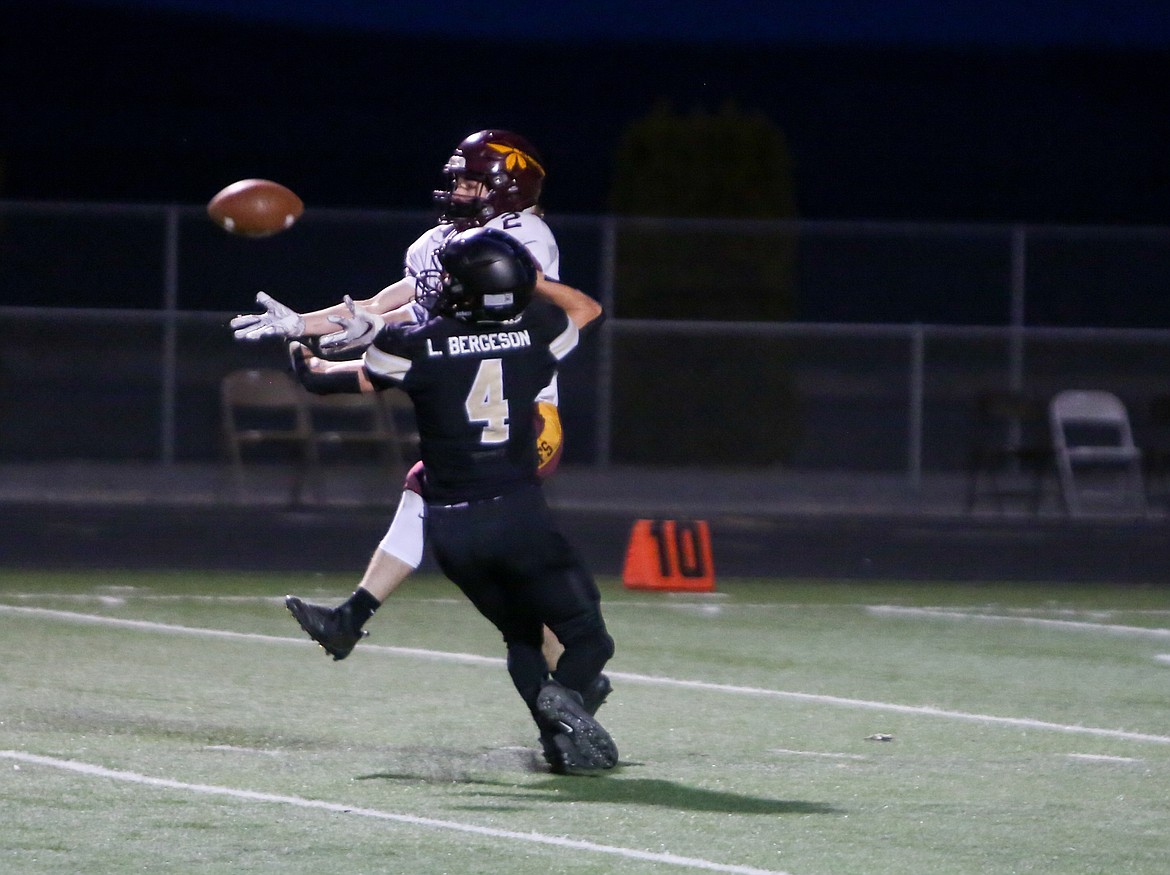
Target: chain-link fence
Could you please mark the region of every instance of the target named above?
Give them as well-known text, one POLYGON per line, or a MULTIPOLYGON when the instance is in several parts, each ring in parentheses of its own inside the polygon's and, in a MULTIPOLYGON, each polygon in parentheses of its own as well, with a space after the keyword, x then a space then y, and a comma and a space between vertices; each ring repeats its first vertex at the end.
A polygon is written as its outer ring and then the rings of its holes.
MULTIPOLYGON (((1166 440, 1145 414, 1152 400, 1170 389, 1170 304, 1170 229, 1098 229, 836 223, 676 222, 577 216, 549 219, 562 247, 562 278, 603 300, 612 317, 564 367, 561 384, 567 463, 679 465, 904 472, 913 480, 925 470, 960 470, 967 461, 975 397, 988 389, 1020 389, 1042 400, 1066 387, 1101 388, 1116 392, 1130 407, 1140 443, 1166 440)), ((60 459, 195 461, 223 459, 217 387, 237 367, 284 365, 280 343, 235 343, 226 325, 232 314, 249 311, 260 288, 300 309, 316 309, 349 294, 364 297, 400 276, 402 251, 430 222, 426 214, 312 210, 289 233, 252 241, 224 234, 195 207, 25 204, 0 204, 0 313, 7 339, 0 353, 0 462, 60 459)))

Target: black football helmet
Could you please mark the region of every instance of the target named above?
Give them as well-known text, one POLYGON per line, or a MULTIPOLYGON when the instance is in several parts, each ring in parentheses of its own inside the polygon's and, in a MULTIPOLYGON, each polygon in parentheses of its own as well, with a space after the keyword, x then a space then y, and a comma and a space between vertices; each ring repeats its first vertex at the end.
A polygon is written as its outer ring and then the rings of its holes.
POLYGON ((531 301, 538 271, 535 260, 524 245, 506 232, 491 228, 473 228, 454 233, 439 247, 434 256, 435 267, 416 274, 416 301, 433 314, 448 316, 467 322, 504 322, 520 314, 531 301))
POLYGON ((545 172, 542 160, 532 145, 518 134, 501 130, 484 130, 470 135, 459 144, 443 169, 448 181, 448 190, 434 192, 434 201, 438 209, 440 221, 454 223, 460 230, 481 225, 501 214, 520 211, 536 205, 539 201, 545 172), (463 177, 483 184, 485 191, 481 197, 465 200, 455 200, 454 190, 463 177))

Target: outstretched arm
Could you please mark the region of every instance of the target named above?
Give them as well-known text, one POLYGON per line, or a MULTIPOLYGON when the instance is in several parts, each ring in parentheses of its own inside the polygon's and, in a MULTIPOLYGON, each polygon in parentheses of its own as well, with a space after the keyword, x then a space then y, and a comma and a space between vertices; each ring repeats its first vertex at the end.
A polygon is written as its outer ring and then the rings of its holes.
POLYGON ((375 388, 366 374, 361 360, 337 361, 328 361, 314 356, 309 348, 297 341, 289 343, 289 353, 294 372, 299 382, 309 391, 315 394, 368 393, 374 392, 375 388))
MULTIPOLYGON (((352 301, 355 306, 375 314, 384 315, 393 311, 414 299, 415 285, 413 277, 404 277, 367 299, 352 301)), ((306 335, 320 335, 335 332, 337 324, 333 319, 350 317, 351 313, 347 303, 342 302, 304 315, 306 335)))
MULTIPOLYGON (((263 313, 237 315, 230 323, 237 340, 256 340, 271 336, 289 338, 335 334, 339 323, 332 320, 351 317, 355 314, 350 308, 351 299, 322 309, 303 314, 298 313, 262 291, 256 297, 257 304, 264 308, 263 313)), ((370 298, 352 303, 359 310, 378 316, 393 312, 414 298, 414 279, 409 277, 404 278, 386 287, 370 298)))

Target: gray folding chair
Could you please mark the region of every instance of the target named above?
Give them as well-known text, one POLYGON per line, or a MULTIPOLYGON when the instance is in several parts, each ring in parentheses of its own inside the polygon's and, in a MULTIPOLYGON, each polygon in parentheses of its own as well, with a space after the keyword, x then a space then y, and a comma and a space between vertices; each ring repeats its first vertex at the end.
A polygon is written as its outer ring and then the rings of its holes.
POLYGON ((226 375, 221 382, 221 427, 234 474, 237 498, 242 499, 244 492, 244 448, 268 444, 283 449, 282 457, 290 457, 293 464, 294 479, 291 498, 294 503, 302 501, 311 470, 316 467, 317 457, 304 391, 287 371, 268 368, 234 370, 226 375))
POLYGON ((1142 474, 1142 453, 1135 444, 1127 411, 1122 401, 1113 393, 1097 390, 1065 390, 1054 396, 1049 404, 1049 419, 1061 490, 1066 510, 1073 515, 1107 511, 1140 514, 1145 512, 1146 506, 1142 474))
POLYGON ((400 389, 370 394, 349 394, 309 395, 307 400, 311 426, 321 462, 338 459, 347 448, 355 448, 376 459, 383 470, 392 480, 400 479, 413 459, 411 449, 417 442, 417 436, 413 429, 413 409, 409 399, 400 389), (409 417, 397 415, 403 403, 409 417))
POLYGON ((1007 390, 988 390, 976 396, 971 432, 972 442, 968 461, 966 509, 971 512, 983 497, 991 498, 997 511, 1005 510, 1005 498, 1025 498, 1032 513, 1038 513, 1044 497, 1045 484, 1053 472, 1053 454, 1048 435, 1044 402, 1024 393, 1007 390))

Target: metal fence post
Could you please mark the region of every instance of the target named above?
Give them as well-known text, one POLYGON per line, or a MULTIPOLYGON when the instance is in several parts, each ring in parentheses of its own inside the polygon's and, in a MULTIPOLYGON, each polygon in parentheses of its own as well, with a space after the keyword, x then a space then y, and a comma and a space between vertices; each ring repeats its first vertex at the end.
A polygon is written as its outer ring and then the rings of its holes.
POLYGON ((911 358, 909 378, 908 464, 908 475, 911 486, 916 489, 920 488, 922 479, 924 382, 925 360, 925 327, 920 323, 916 323, 911 330, 911 358))
POLYGON ((169 467, 175 462, 176 438, 177 360, 178 274, 179 214, 177 206, 167 208, 165 219, 163 310, 163 336, 161 370, 160 431, 161 462, 169 467))
POLYGON ((598 387, 595 425, 596 467, 607 468, 611 461, 614 338, 613 323, 614 319, 617 234, 617 224, 614 216, 607 216, 601 222, 601 243, 599 277, 600 283, 600 301, 608 318, 602 325, 600 330, 597 382, 598 387))
MULTIPOLYGON (((1026 306, 1026 228, 1021 225, 1012 226, 1010 249, 1010 320, 1008 336, 1008 379, 1010 390, 1017 392, 1023 392, 1024 333, 1026 306)), ((1018 419, 1013 419, 1008 426, 1008 439, 1011 446, 1020 446, 1023 439, 1023 425, 1018 419)), ((1018 459, 1013 462, 1018 466, 1018 459)))
POLYGON ((1017 225, 1011 229, 1010 304, 1009 385, 1015 392, 1023 389, 1024 327, 1026 310, 1026 230, 1024 226, 1017 225))

